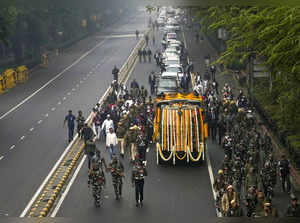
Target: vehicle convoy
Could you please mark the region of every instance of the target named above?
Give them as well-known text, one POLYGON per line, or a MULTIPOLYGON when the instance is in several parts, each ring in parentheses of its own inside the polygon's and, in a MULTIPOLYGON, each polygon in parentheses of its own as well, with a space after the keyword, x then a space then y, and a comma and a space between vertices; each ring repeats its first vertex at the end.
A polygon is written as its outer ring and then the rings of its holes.
POLYGON ((174 93, 170 93, 156 98, 156 107, 154 125, 154 132, 153 139, 156 143, 157 164, 167 163, 172 161, 173 165, 174 165, 179 161, 187 163, 195 163, 199 162, 205 158, 205 152, 206 146, 205 141, 207 137, 207 125, 205 122, 202 105, 202 97, 194 95, 193 93, 188 94, 174 93))

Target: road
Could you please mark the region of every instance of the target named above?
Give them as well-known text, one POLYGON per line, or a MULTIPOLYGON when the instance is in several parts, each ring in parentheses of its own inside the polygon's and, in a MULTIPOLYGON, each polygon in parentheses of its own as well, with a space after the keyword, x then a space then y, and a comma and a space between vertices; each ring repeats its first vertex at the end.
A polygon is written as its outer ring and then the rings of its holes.
MULTIPOLYGON (((117 221, 128 222, 134 222, 143 219, 148 222, 158 222, 162 219, 167 222, 176 221, 192 221, 196 216, 207 217, 215 217, 216 213, 207 166, 205 161, 199 166, 194 167, 188 166, 160 166, 156 165, 156 156, 155 147, 151 146, 147 155, 147 167, 149 176, 145 179, 144 204, 143 209, 135 207, 135 199, 134 188, 131 187, 131 176, 132 164, 129 163, 129 157, 128 150, 123 161, 125 168, 125 178, 123 186, 123 196, 120 201, 116 201, 114 195, 110 175, 106 175, 108 183, 104 192, 104 202, 102 207, 98 209, 94 207, 91 192, 87 186, 87 163, 86 160, 57 214, 56 217, 73 217, 71 218, 84 217, 87 221, 98 217, 105 221, 113 222, 117 221)), ((148 74, 153 70, 158 70, 153 60, 152 63, 137 63, 137 64, 128 81, 127 86, 134 78, 138 81, 140 85, 144 85, 149 91, 148 80, 148 74)), ((153 52, 159 47, 162 36, 161 32, 155 31, 157 45, 149 45, 153 52)), ((98 142, 98 149, 99 147, 105 159, 109 160, 108 154, 102 142, 98 142)))
POLYGON ((76 114, 78 110, 82 110, 85 117, 89 116, 90 110, 106 90, 112 79, 111 71, 114 65, 121 67, 127 58, 137 42, 134 35, 136 28, 142 32, 146 30, 145 15, 143 11, 133 15, 128 15, 101 33, 79 42, 59 56, 52 57, 47 68, 39 68, 34 70, 29 81, 25 84, 18 86, 0 97, 0 138, 1 142, 0 153, 0 172, 1 186, 0 195, 1 199, 0 210, 9 216, 15 217, 19 216, 35 192, 67 145, 67 128, 63 128, 63 120, 69 108, 76 114))

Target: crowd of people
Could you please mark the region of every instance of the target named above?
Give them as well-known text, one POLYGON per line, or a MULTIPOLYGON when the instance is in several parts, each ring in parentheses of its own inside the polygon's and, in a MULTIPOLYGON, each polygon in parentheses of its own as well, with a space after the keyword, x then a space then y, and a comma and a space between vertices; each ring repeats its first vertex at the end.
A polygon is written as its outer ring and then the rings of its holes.
POLYGON ((291 202, 286 211, 285 216, 300 216, 300 207, 295 196, 291 193, 290 172, 290 166, 289 162, 283 154, 278 162, 274 156, 271 138, 266 134, 259 130, 253 109, 249 104, 245 95, 240 91, 235 101, 231 87, 226 83, 222 90, 222 94, 219 94, 218 85, 215 79, 202 79, 201 74, 196 74, 194 91, 204 97, 204 102, 206 109, 206 120, 208 124, 208 133, 211 140, 216 141, 222 148, 225 154, 224 159, 218 171, 213 187, 217 196, 216 203, 216 207, 223 216, 230 217, 239 217, 243 216, 254 217, 278 217, 278 212, 273 203, 275 195, 274 189, 279 177, 281 182, 282 191, 286 192, 291 195, 291 202))
MULTIPOLYGON (((112 81, 112 92, 101 106, 98 102, 92 110, 91 124, 88 124, 82 114, 80 110, 76 118, 70 110, 63 123, 68 123, 69 133, 69 142, 72 141, 75 123, 77 121, 77 131, 79 138, 83 140, 85 145, 85 153, 88 159, 88 167, 89 171, 88 184, 92 186, 93 194, 95 201, 95 206, 100 207, 102 187, 106 184, 105 175, 105 171, 111 173, 116 199, 119 200, 122 194, 122 189, 124 173, 124 166, 121 160, 127 157, 133 165, 132 176, 132 184, 136 189, 136 206, 142 206, 144 177, 148 174, 144 164, 146 159, 146 150, 152 142, 154 110, 151 94, 148 97, 148 92, 146 88, 133 79, 130 84, 129 90, 125 85, 118 86, 116 81, 112 81), (96 141, 103 141, 110 156, 110 161, 108 165, 96 145, 96 141), (117 155, 117 148, 120 148, 120 159, 117 155)), ((117 78, 117 73, 118 69, 115 66, 112 72, 114 79, 117 78)))

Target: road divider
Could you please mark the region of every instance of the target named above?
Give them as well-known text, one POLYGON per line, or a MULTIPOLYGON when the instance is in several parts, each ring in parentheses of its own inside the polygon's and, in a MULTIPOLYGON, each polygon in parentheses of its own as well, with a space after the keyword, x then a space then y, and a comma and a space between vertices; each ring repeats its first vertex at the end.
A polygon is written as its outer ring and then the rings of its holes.
MULTIPOLYGON (((77 161, 78 161, 83 153, 84 149, 84 145, 83 141, 79 138, 77 133, 74 138, 67 147, 61 156, 55 164, 36 192, 23 211, 19 217, 45 217, 50 216, 52 211, 55 210, 55 215, 58 210, 54 208, 57 204, 61 205, 63 199, 58 198, 65 197, 67 192, 70 188, 70 186, 66 186, 68 183, 72 184, 74 180, 69 181, 71 177, 74 173, 75 166, 79 165, 77 161), (67 189, 66 193, 63 192, 67 189)), ((119 78, 118 82, 121 84, 127 81, 131 72, 133 69, 136 62, 138 49, 145 47, 145 39, 142 37, 130 54, 126 61, 121 68, 119 74, 119 78)), ((106 99, 112 92, 112 88, 110 85, 98 102, 101 106, 106 99)), ((91 124, 92 112, 87 119, 86 123, 91 124)), ((150 28, 146 33, 148 36, 151 32, 150 28)), ((76 176, 79 170, 77 168, 75 172, 76 172, 76 176)), ((83 160, 78 168, 82 166, 83 160)))

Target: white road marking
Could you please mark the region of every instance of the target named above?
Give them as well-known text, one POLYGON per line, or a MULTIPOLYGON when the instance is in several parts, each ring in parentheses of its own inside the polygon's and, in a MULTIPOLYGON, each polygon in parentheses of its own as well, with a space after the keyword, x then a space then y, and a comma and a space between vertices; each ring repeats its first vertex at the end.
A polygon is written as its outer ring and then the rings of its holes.
POLYGON ((58 105, 61 105, 61 101, 60 102, 59 100, 58 105))
POLYGON ((74 88, 72 88, 72 91, 76 91, 76 89, 74 88))
POLYGON ((52 110, 50 111, 55 111, 57 109, 54 107, 50 109, 52 110))
POLYGON ((21 136, 23 137, 20 137, 20 141, 24 140, 25 138, 25 136, 21 136))
POLYGON ((34 130, 33 126, 32 129, 31 127, 29 131, 32 132, 34 130))
POLYGON ((55 171, 65 156, 69 151, 78 137, 78 136, 77 132, 74 138, 70 144, 67 147, 55 164, 38 189, 23 211, 19 217, 25 217, 26 213, 27 213, 42 190, 45 186, 48 181, 55 171))
POLYGON ((40 120, 39 119, 38 124, 41 124, 42 122, 42 120, 40 120))
POLYGON ((89 74, 92 74, 94 72, 90 71, 89 74))
POLYGON ((146 151, 148 153, 150 149, 149 146, 146 151))
POLYGON ((45 113, 45 117, 48 117, 49 116, 48 112, 46 115, 45 113))
POLYGON ((69 92, 66 94, 69 96, 72 94, 69 92))
POLYGON ((66 100, 66 97, 63 97, 63 100, 66 100))
MULTIPOLYGON (((216 192, 214 190, 213 186, 214 182, 214 178, 212 168, 210 159, 207 147, 205 151, 206 155, 207 163, 209 175, 212 189, 214 200, 216 200, 217 196, 216 197, 216 192)), ((216 212, 218 217, 222 217, 222 215, 216 208, 216 212)))
POLYGON ((54 210, 51 215, 51 217, 55 217, 63 202, 70 189, 74 182, 83 164, 86 159, 87 156, 85 154, 75 171, 74 174, 71 179, 65 190, 61 196, 60 199, 57 204, 54 210))
POLYGON ((5 157, 3 156, 1 156, 0 159, 0 161, 5 157))
MULTIPOLYGON (((57 161, 54 166, 36 192, 23 211, 20 216, 21 217, 25 217, 31 207, 36 199, 39 195, 42 190, 60 163, 72 146, 77 139, 78 138, 78 134, 76 134, 72 141, 68 146, 60 157, 57 161)), ((104 98, 111 88, 112 87, 108 87, 107 89, 100 99, 99 102, 103 101, 104 98)), ((130 71, 128 76, 124 82, 125 85, 127 81, 128 81, 129 77, 132 72, 134 67, 137 62, 137 60, 136 59, 135 63, 130 71)), ((87 117, 86 124, 91 118, 92 114, 91 112, 88 118, 87 117)), ((55 209, 57 209, 56 213, 57 212, 59 208, 58 205, 57 205, 55 209)), ((55 216, 53 211, 51 216, 55 216)), ((83 161, 86 157, 86 154, 83 158, 83 161)), ((82 161, 81 161, 82 163, 84 162, 82 161)), ((75 177, 74 178, 75 180, 75 177)))
POLYGON ((15 145, 12 145, 9 149, 9 150, 13 150, 15 147, 15 145))
POLYGON ((0 120, 1 120, 8 115, 17 109, 33 97, 59 77, 67 71, 77 64, 83 59, 86 57, 97 48, 104 44, 105 40, 105 39, 99 43, 91 49, 85 53, 74 62, 54 77, 47 82, 33 93, 18 104, 2 115, 1 114, 0 120))

